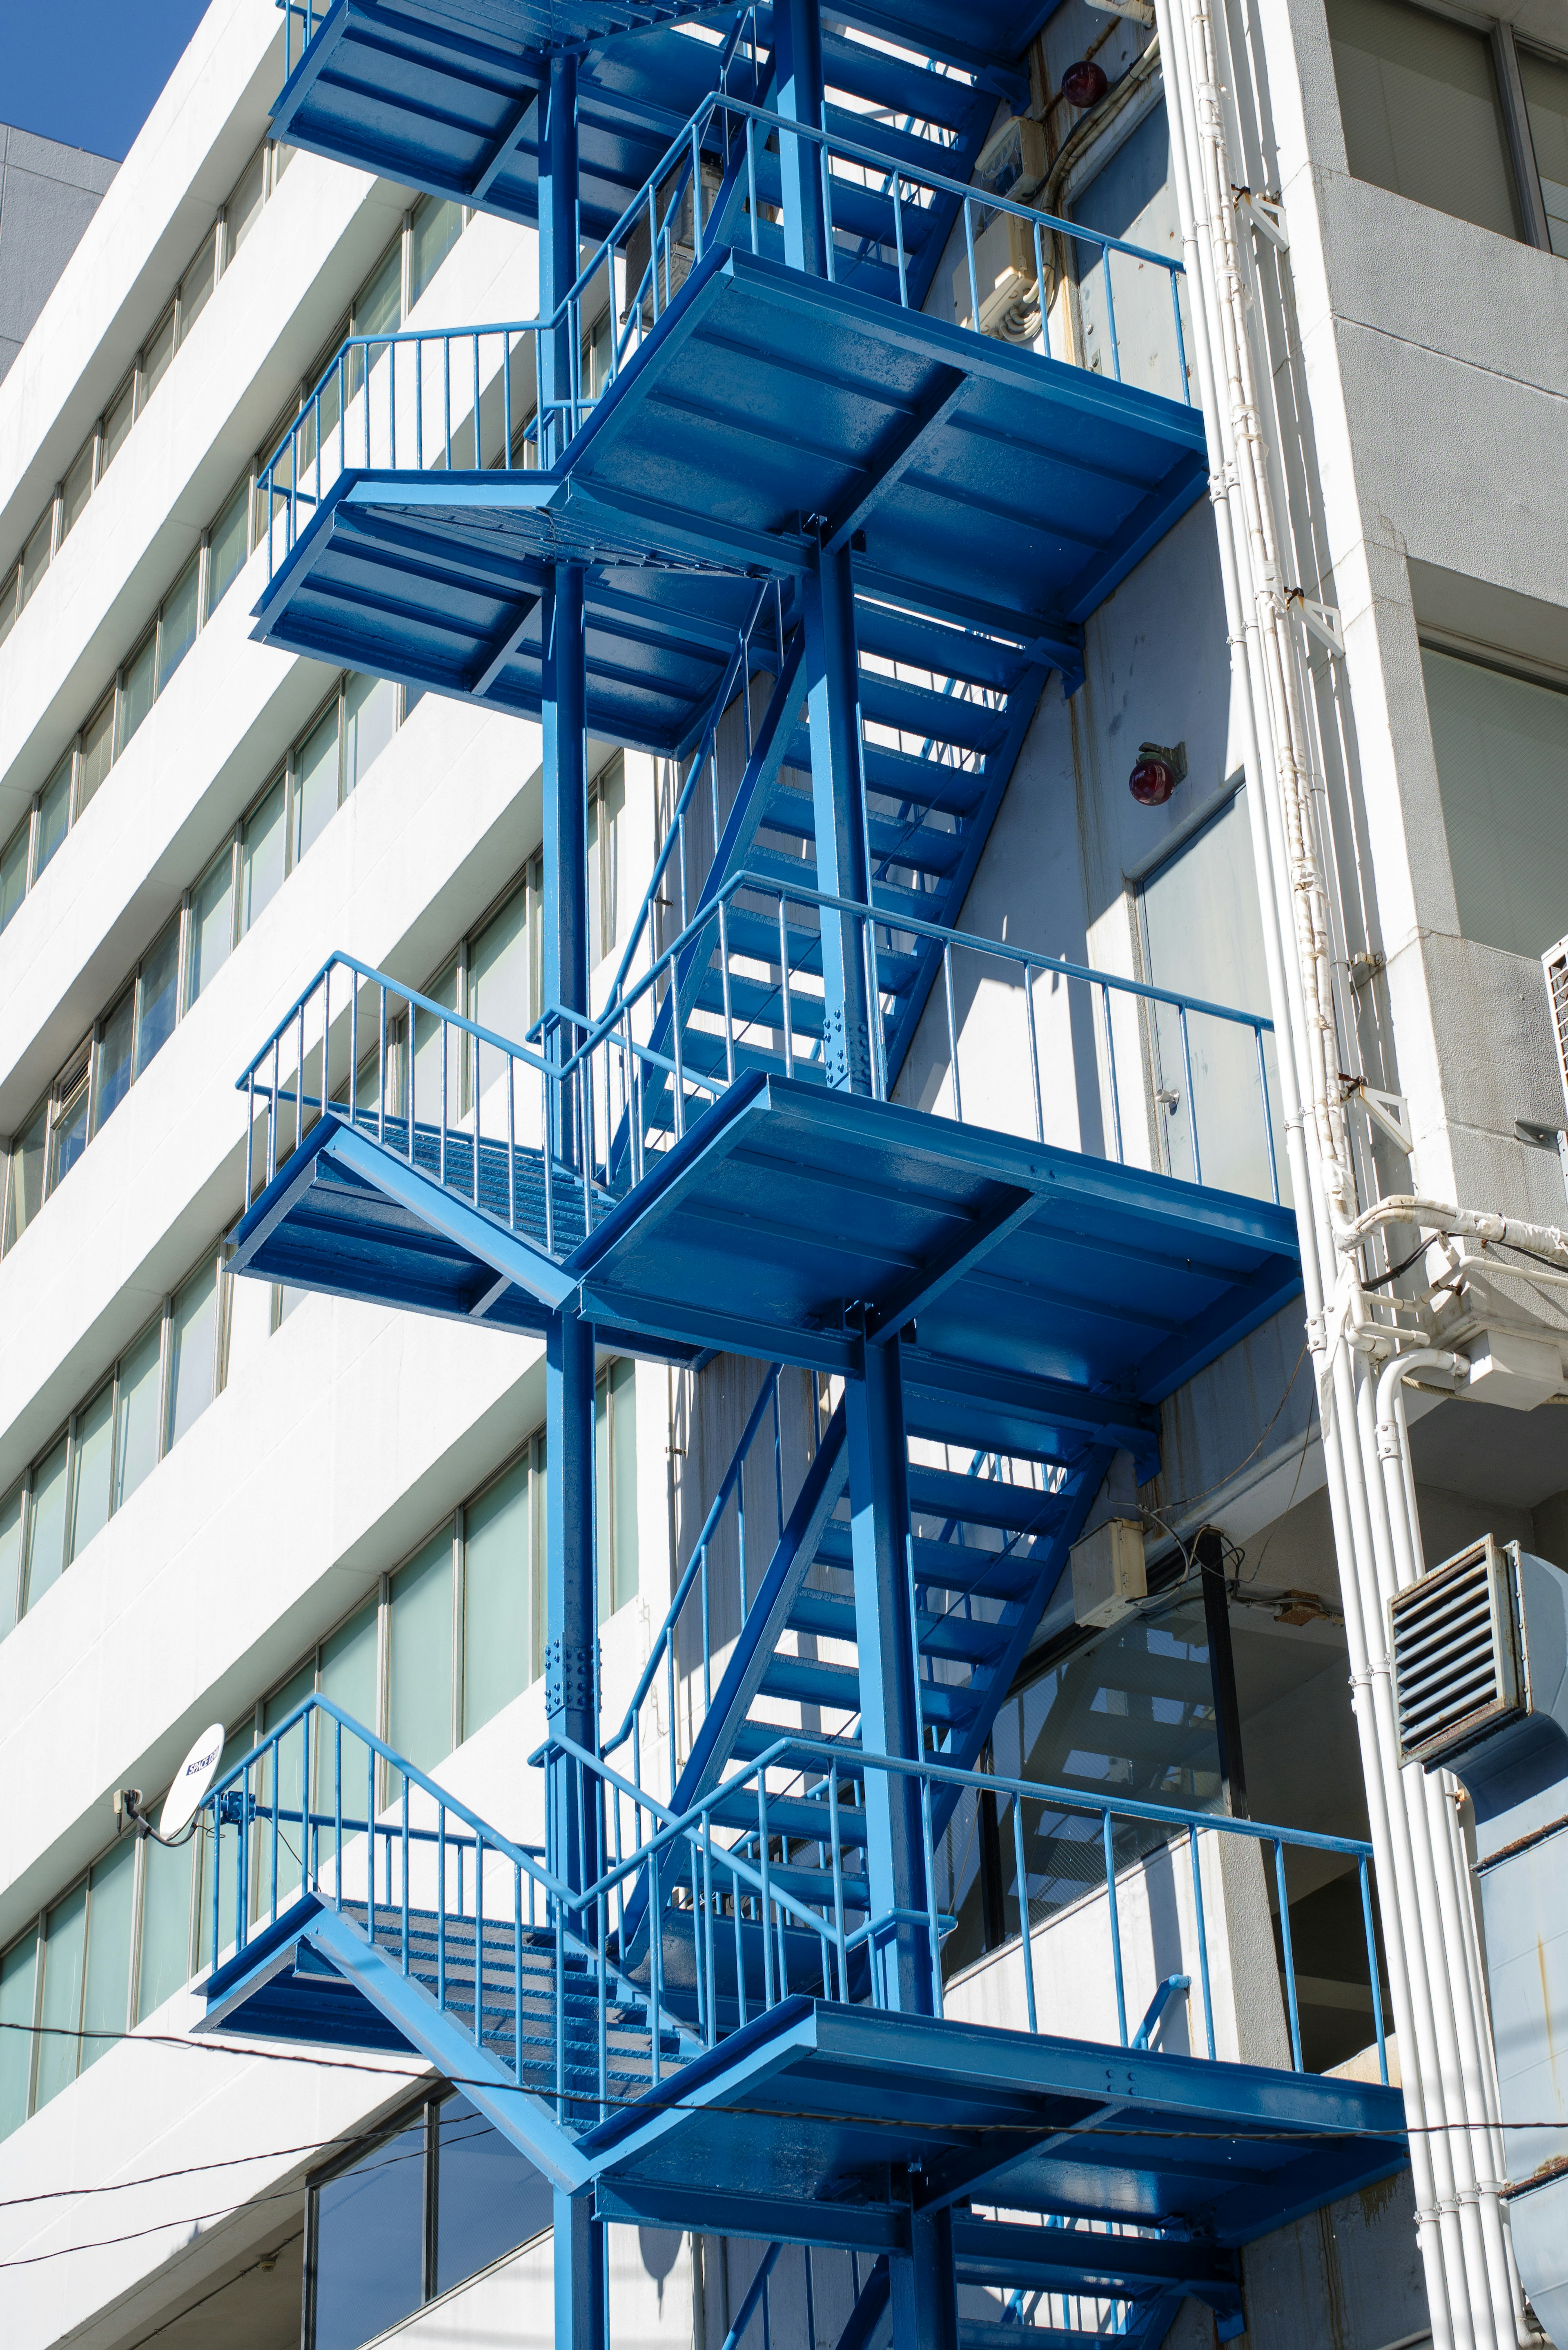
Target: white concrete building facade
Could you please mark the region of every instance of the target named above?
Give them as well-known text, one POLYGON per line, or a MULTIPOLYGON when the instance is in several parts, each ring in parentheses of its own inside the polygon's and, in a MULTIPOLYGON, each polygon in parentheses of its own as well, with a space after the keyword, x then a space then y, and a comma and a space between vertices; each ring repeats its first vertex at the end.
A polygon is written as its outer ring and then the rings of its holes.
MULTIPOLYGON (((548 2198, 462 2097, 413 2058, 228 2045, 194 2033, 213 1940, 202 1839, 173 1851, 130 1833, 116 1791, 159 1800, 199 1731, 221 1721, 235 1757, 313 1690, 332 1698, 511 1837, 543 1835, 545 1358, 541 1341, 234 1278, 224 1250, 247 1182, 244 1064, 335 950, 518 1040, 542 1014, 539 727, 252 640, 268 560, 256 480, 343 336, 534 316, 539 262, 529 231, 272 141, 285 21, 265 0, 214 0, 0 384, 0 2308, 16 2350, 553 2343, 548 2198)), ((997 1771, 1376 1843, 1382 1975, 1369 1980, 1355 1869, 1297 1867, 1282 1895, 1264 1847, 1200 1837, 1218 2053, 1289 2066, 1288 1921, 1304 2067, 1376 2079, 1376 2006, 1416 1964, 1459 1987, 1410 1992, 1428 2038, 1389 2051, 1433 2141, 1473 2146, 1469 2178, 1422 2162, 1245 2247, 1241 2338, 1189 2298, 1173 2345, 1544 2342, 1508 2263, 1495 2063, 1468 1875, 1474 1829, 1459 1782, 1388 1770, 1372 1713, 1388 1672, 1376 1501, 1359 1504, 1348 1331, 1366 1376, 1419 1343, 1401 1438, 1426 1569, 1487 1535, 1568 1569, 1568 1323, 1562 1309, 1568 1099, 1541 962, 1568 924, 1568 16, 1558 0, 1259 0, 1218 13, 1210 76, 1186 15, 1063 0, 1029 48, 1044 211, 1188 259, 1183 356, 1150 328, 1147 381, 1181 368, 1212 420, 1211 486, 1087 623, 1083 686, 1047 680, 960 919, 964 931, 1309 1029, 1294 915, 1312 881, 1282 827, 1262 591, 1299 665, 1298 732, 1322 887, 1330 1101, 1364 1214, 1384 1200, 1360 1318, 1323 1277, 1161 1407, 1159 1476, 1116 1503, 1143 1523, 1148 1592, 1106 1626, 1080 1622, 1065 1575, 991 1735, 997 1771), (1075 109, 1062 76, 1093 57, 1107 93, 1075 109), (1127 789, 1146 754, 1178 779, 1156 806, 1127 789), (1525 1253, 1457 1211, 1535 1231, 1525 1253), (1248 458, 1279 527, 1267 546, 1248 458), (1222 223, 1201 173, 1227 166, 1222 223)), ((720 1354, 696 1370, 601 1352, 596 1423, 602 1714, 619 1721, 758 1392, 761 1364, 720 1354)), ((1115 2036, 1104 1884, 1020 1903, 999 1879, 978 1808, 950 1832, 948 2013, 1022 2026, 1026 1947, 1054 2030, 1115 2036)), ((1303 1120, 1271 1043, 1272 1139, 1237 1108, 1255 1072, 1128 1012, 1129 1157, 1187 1176, 1197 1107, 1215 1183, 1302 1199, 1303 1120)), ((609 2332, 616 2344, 722 2350, 759 2264, 755 2242, 612 2227, 609 2332)), ((595 1000, 606 998, 680 787, 673 764, 589 744, 595 1000)), ((1151 1835, 1119 1880, 1129 2009, 1199 1967, 1189 1883, 1151 1835)), ((849 2256, 786 2247, 771 2276, 770 2339, 833 2350, 861 2284, 849 2256)), ((1107 1111, 1065 990, 1044 1006, 1052 1143, 1107 1156, 1107 1111)), ((826 1375, 787 1370, 777 1387, 778 1475, 758 1457, 741 1486, 769 1541, 836 1400, 826 1375)), ((977 979, 956 1002, 966 1099, 1023 1131, 997 1042, 1017 1005, 977 979)), ((1082 356, 1106 333, 1095 270, 1065 255, 1048 321, 1082 356)), ((929 1012, 898 1090, 930 1108, 951 1081, 945 1018, 929 1012)), ((1105 2330, 1116 2313, 1042 2293, 1012 2314, 1053 2340, 1105 2330)), ((685 1751, 701 1699, 694 1675, 655 1726, 685 1751)), ((1199 2054, 1198 2006, 1177 1999, 1156 2043, 1199 2054)), ((928 307, 952 317, 964 290, 942 269, 928 307)), ((1004 2312, 966 2287, 966 2325, 1004 2312)))

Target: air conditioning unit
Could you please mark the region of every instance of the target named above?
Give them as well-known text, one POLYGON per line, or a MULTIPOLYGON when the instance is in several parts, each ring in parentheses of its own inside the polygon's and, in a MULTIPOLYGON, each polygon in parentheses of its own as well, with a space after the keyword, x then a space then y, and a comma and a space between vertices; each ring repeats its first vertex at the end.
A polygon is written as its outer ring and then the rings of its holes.
POLYGON ((1503 1550, 1489 1534, 1397 1595, 1390 1603, 1391 1655, 1401 1760, 1431 1770, 1448 1764, 1529 1709, 1520 1617, 1517 1550, 1503 1550))

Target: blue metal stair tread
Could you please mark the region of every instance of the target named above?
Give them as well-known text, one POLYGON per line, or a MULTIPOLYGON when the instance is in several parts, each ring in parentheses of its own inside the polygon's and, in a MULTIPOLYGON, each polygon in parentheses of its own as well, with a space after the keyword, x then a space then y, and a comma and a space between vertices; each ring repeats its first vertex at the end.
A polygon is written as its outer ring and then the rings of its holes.
MULTIPOLYGON (((754 1761, 781 1740, 788 1739, 792 1733, 787 1726, 749 1717, 736 1725, 726 1749, 727 1758, 742 1764, 754 1761)), ((859 1734, 856 1731, 833 1733, 833 1743, 842 1752, 841 1773, 846 1778, 858 1776, 859 1734)))
POLYGON ((760 2222, 772 2205, 797 2209, 806 2181, 833 2178, 840 2198, 865 2187, 861 2215, 886 2204, 888 2164, 919 2162, 926 2201, 963 2198, 982 2162, 985 2198, 1000 2206, 1211 2233, 1222 2247, 1241 2243, 1402 2168, 1407 2152, 1399 2091, 1316 2076, 835 2004, 792 1999, 682 2070, 679 2110, 650 2096, 586 2133, 579 2145, 600 2181, 630 2205, 640 2194, 663 2210, 666 2225, 702 2225, 703 2198, 744 2184, 760 2222), (972 2132, 992 2134, 978 2154, 972 2132))
MULTIPOLYGON (((769 1661, 761 1686, 763 1696, 854 1714, 860 1709, 858 1669, 795 1656, 775 1654, 769 1661)), ((922 1679, 920 1686, 921 1707, 928 1721, 942 1724, 962 1724, 973 1715, 980 1699, 976 1690, 922 1679)))
MULTIPOLYGON (((748 910, 742 895, 732 905, 725 922, 732 952, 777 963, 780 950, 777 916, 758 914, 748 910)), ((820 976, 822 969, 820 931, 795 928, 786 923, 786 939, 792 978, 806 974, 820 976)), ((919 968, 918 957, 878 948, 877 977, 883 993, 900 993, 915 983, 919 968)), ((810 887, 797 869, 793 879, 803 886, 810 887)))
MULTIPOLYGON (((506 497, 535 494, 538 475, 493 469, 479 473, 347 471, 333 482, 255 606, 255 639, 317 658, 348 661, 379 674, 515 714, 538 716, 544 697, 540 603, 548 577, 537 550, 504 529, 506 497)), ((658 755, 686 756, 700 735, 756 591, 748 583, 716 572, 593 565, 585 578, 587 722, 598 733, 658 755)))
MULTIPOLYGON (((921 1609, 916 1617, 917 1638, 922 1653, 977 1663, 990 1661, 1007 1643, 1008 1627, 971 1619, 951 1612, 938 1614, 921 1609)), ((804 1586, 792 1603, 787 1620, 792 1629, 853 1644, 856 1638, 854 1601, 804 1586)))
MULTIPOLYGON (((763 982, 732 971, 728 983, 729 1007, 737 1023, 750 1021, 778 1026, 782 1009, 780 989, 776 983, 763 982)), ((791 1035, 818 1040, 824 1028, 824 998, 791 988, 788 1001, 791 1035)), ((707 968, 693 998, 697 1007, 722 1014, 725 1007, 725 983, 716 962, 707 968)))
MULTIPOLYGON (((835 1883, 831 1871, 773 1859, 768 1871, 770 1887, 808 1905, 815 1905, 831 1914, 836 1905, 835 1883)), ((870 1908, 869 1887, 862 1875, 847 1867, 841 1875, 842 1900, 846 1912, 863 1912, 870 1908)))
MULTIPOLYGON (((878 876, 873 879, 870 901, 879 915, 887 917, 896 929, 900 917, 924 921, 939 920, 945 903, 945 896, 935 891, 909 888, 878 876)), ((746 869, 787 889, 791 888, 811 889, 815 886, 815 862, 774 849, 759 842, 749 852, 746 869)))
POLYGON ((1294 1222, 1291 1211, 855 1095, 753 1075, 733 1085, 566 1262, 593 1318, 833 1369, 852 1368, 857 1342, 844 1327, 842 1300, 862 1299, 870 1316, 914 1299, 922 1344, 953 1365, 948 1383, 961 1388, 964 1367, 1033 1374, 1153 1403, 1284 1304, 1300 1284, 1294 1222), (725 1266, 722 1305, 714 1304, 715 1252, 725 1266), (1023 1222, 1005 1223, 1029 1198, 1036 1203, 1023 1222))
MULTIPOLYGON (((1018 1545, 1005 1553, 954 1542, 942 1543, 914 1537, 913 1559, 917 1590, 965 1590, 988 1598, 1006 1601, 1023 1599, 1034 1588, 1049 1554, 1046 1545, 1018 1545)), ((853 1565, 849 1523, 835 1520, 825 1531, 816 1554, 820 1562, 849 1571, 853 1565)))
MULTIPOLYGON (((864 671, 878 658, 1010 696, 1029 675, 1036 663, 1028 645, 1016 637, 971 626, 956 626, 909 608, 862 597, 856 607, 857 642, 864 671)), ((878 671, 889 684, 919 686, 916 680, 894 681, 878 671)), ((926 688, 944 699, 940 688, 926 688)))
MULTIPOLYGON (((820 1797, 773 1795, 768 1798, 767 1817, 770 1835, 832 1843, 833 1826, 828 1798, 826 1792, 820 1797)), ((730 1794, 720 1794, 710 1805, 710 1815, 716 1824, 753 1832, 757 1831, 758 1807, 754 1783, 748 1782, 730 1794)), ((867 1834, 864 1812, 841 1795, 838 1806, 838 1839, 842 1847, 865 1846, 867 1834)))
POLYGON ((1240 2265, 1236 2252, 1188 2235, 1137 2236, 1097 2229, 999 2221, 960 2211, 953 2218, 954 2266, 960 2282, 1023 2286, 1061 2293, 1122 2293, 1171 2286, 1233 2293, 1240 2285, 1240 2265))
POLYGON ((987 795, 987 777, 984 769, 965 768, 943 758, 919 755, 867 740, 862 746, 868 794, 961 817, 972 815, 987 795))
POLYGON ((982 755, 999 746, 1006 731, 1005 702, 991 704, 903 678, 895 678, 873 667, 862 665, 859 679, 860 705, 867 719, 909 733, 918 734, 982 755))
MULTIPOLYGON (((574 503, 592 501, 576 525, 580 549, 605 546, 618 519, 623 550, 727 567, 744 559, 763 572, 799 567, 811 555, 802 516, 853 511, 898 447, 902 468, 864 514, 865 554, 857 575, 908 597, 1046 638, 1058 622, 1081 623, 1201 492, 1207 467, 1199 411, 733 249, 706 255, 579 431, 562 463, 571 495, 549 501, 567 528, 574 503), (913 459, 904 445, 915 419, 925 419, 913 459)), ((564 546, 540 521, 537 543, 564 546)))
MULTIPOLYGON (((882 861, 946 876, 959 861, 964 843, 955 829, 924 824, 918 816, 902 822, 886 814, 867 810, 866 828, 868 850, 874 863, 882 861)), ((816 818, 810 793, 784 788, 771 795, 763 820, 763 829, 781 832, 815 844, 816 818)), ((748 866, 756 870, 755 858, 748 858, 748 866)))
POLYGON ((1060 1502, 1060 1495, 994 1478, 944 1470, 915 1461, 909 1468, 909 1490, 911 1511, 1007 1532, 1027 1533, 1051 1522, 1051 1504, 1060 1502))

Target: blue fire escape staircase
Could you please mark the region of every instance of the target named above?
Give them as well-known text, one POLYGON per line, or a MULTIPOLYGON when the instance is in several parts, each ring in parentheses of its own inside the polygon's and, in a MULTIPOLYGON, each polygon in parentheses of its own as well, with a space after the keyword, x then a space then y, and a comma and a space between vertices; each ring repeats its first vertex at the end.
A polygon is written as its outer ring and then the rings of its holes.
MULTIPOLYGON (((1085 622, 1202 490, 1202 423, 1192 407, 1124 380, 1113 315, 1110 375, 976 332, 988 233, 1030 246, 1044 335, 1064 254, 1168 285, 1179 362, 1179 276, 1166 261, 973 192, 973 160, 1048 7, 853 6, 819 29, 826 102, 798 110, 804 11, 438 0, 345 0, 289 14, 306 39, 276 115, 278 135, 517 220, 537 220, 551 269, 577 227, 599 247, 540 319, 352 341, 328 369, 263 480, 272 560, 256 632, 267 641, 514 712, 545 713, 557 834, 579 811, 583 731, 691 762, 655 872, 603 1008, 568 974, 530 1040, 507 1039, 342 954, 315 976, 247 1066, 237 1273, 552 1337, 552 1409, 566 1414, 567 1339, 691 1362, 721 1349, 770 1367, 622 1725, 611 1735, 571 1690, 597 1686, 570 1614, 591 1582, 591 1535, 553 1500, 546 1866, 322 1700, 310 1700, 213 1789, 210 2029, 420 2053, 474 2098, 580 2216, 843 2248, 873 2262, 843 2350, 864 2350, 918 2247, 1044 2348, 1118 2333, 1156 2349, 1185 2293, 1241 2330, 1238 2247, 1404 2160, 1397 2093, 1303 2073, 1283 1866, 1293 1843, 1358 1869, 1372 1950, 1366 1850, 1076 1787, 1040 1789, 981 1769, 995 1715, 1116 1455, 1139 1481, 1157 1468, 1158 1405, 1299 1288, 1294 1219, 1278 1196, 1266 1020, 961 930, 965 899, 1045 678, 1080 679, 1085 622), (1220 2060, 1205 1929, 1203 1832, 1259 1841, 1280 1889, 1292 2069, 1220 2060), (958 1832, 981 1803, 1009 1820, 1025 2030, 1002 2032, 950 2011, 941 1950, 963 1899, 958 1832), (1106 1903, 1115 2029, 1057 2031, 1030 1908, 1092 1888, 1106 1903), (1248 1191, 1205 1181, 1189 1044, 1211 1022, 1247 1031, 1258 1079, 1248 1191), (785 1369, 844 1381, 757 1554, 755 1483, 785 1369), (1117 1878, 1158 1844, 1192 1884, 1179 1972, 1125 1944, 1117 1878), (1178 1165, 1147 1079, 1155 1031, 1180 1038, 1188 1156, 1178 1165), (746 748, 732 795, 715 746, 740 706, 746 748), (713 1605, 734 1512, 739 1588, 713 1605), (922 307, 956 269, 955 319, 922 307)), ((563 865, 545 891, 558 969, 581 957, 563 865)), ((1002 2350, 973 2306, 943 2350, 1002 2350)))

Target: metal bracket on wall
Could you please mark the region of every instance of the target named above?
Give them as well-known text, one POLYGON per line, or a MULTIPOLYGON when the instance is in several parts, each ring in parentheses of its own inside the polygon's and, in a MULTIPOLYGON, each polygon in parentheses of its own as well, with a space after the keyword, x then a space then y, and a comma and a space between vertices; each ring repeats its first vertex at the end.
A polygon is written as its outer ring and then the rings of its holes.
POLYGON ((1331 651, 1343 656, 1345 650, 1342 617, 1339 609, 1307 598, 1300 587, 1285 590, 1287 603, 1298 607, 1306 629, 1331 651))
POLYGON ((1150 0, 1087 0, 1087 5, 1097 12, 1122 17, 1151 28, 1156 25, 1155 11, 1150 0))
POLYGON ((1355 1078, 1341 1073, 1341 1080, 1349 1094, 1360 1098, 1373 1124, 1386 1134, 1407 1157, 1413 1155, 1415 1149, 1414 1136, 1409 1122, 1408 1104, 1406 1097, 1372 1087, 1364 1078, 1355 1078))
MULTIPOLYGON (((1256 230, 1281 251, 1289 251, 1290 239, 1284 220, 1282 203, 1280 200, 1259 195, 1247 187, 1231 187, 1235 208, 1243 214, 1256 230)), ((1090 0, 1090 5, 1096 5, 1096 0, 1090 0)))

